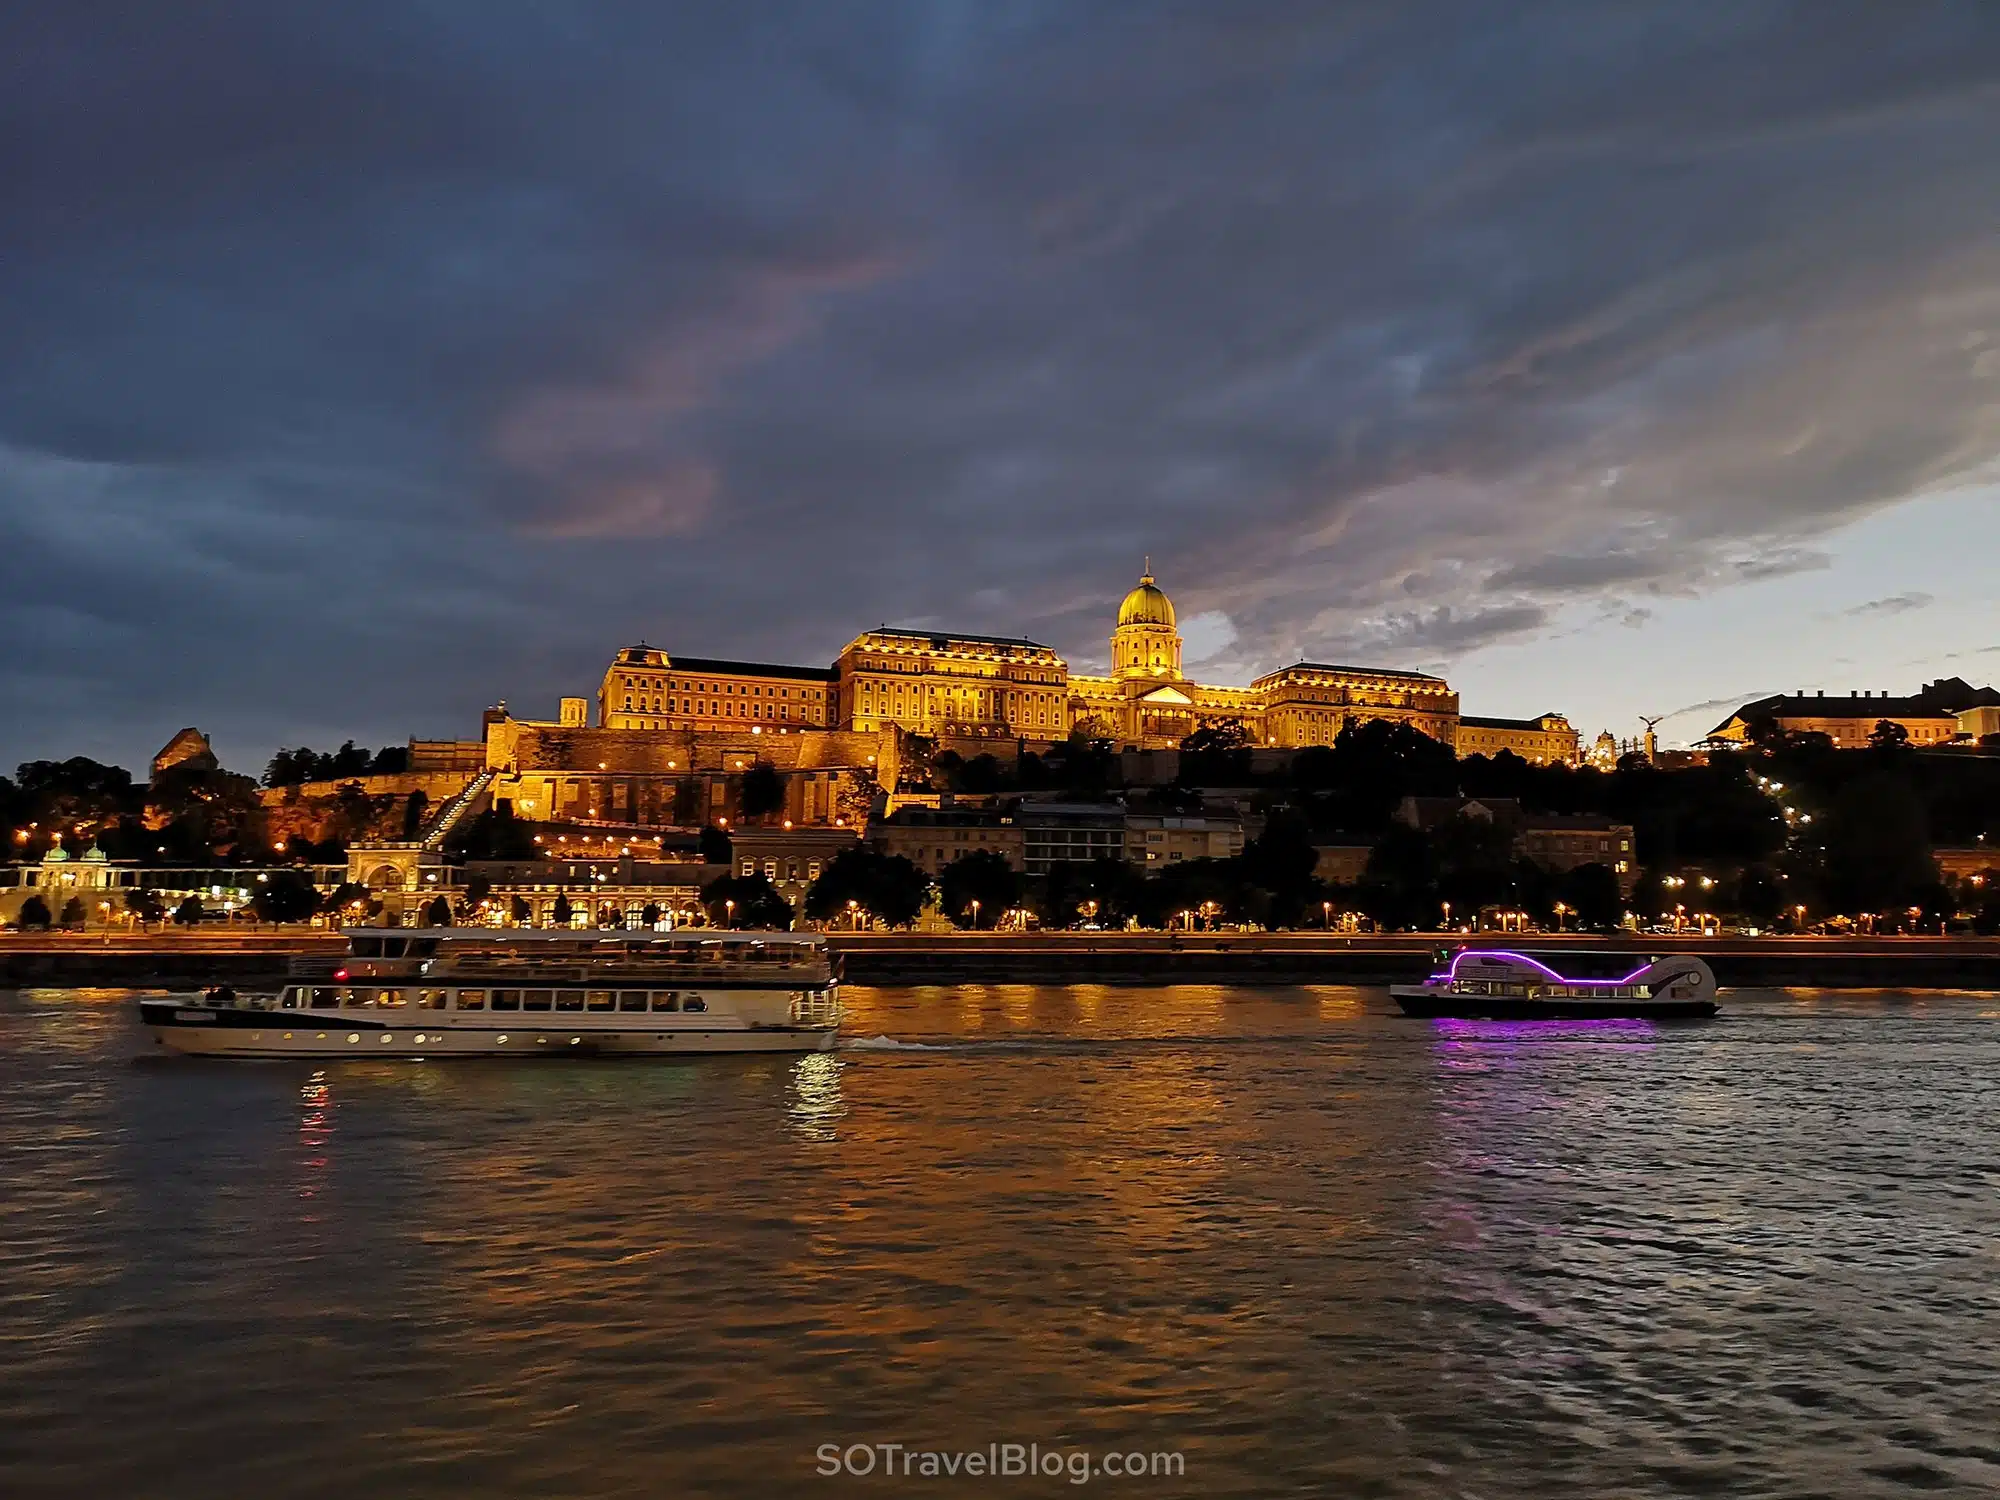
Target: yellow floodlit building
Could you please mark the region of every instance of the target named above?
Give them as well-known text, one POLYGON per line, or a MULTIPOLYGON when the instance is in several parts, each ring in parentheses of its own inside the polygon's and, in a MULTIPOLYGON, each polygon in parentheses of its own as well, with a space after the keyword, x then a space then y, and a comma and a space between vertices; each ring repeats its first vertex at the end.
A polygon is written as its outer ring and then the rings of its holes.
POLYGON ((1443 679, 1426 673, 1300 661, 1241 686, 1197 684, 1186 679, 1175 607, 1148 568, 1118 607, 1107 675, 1075 673, 1052 647, 1023 638, 884 626, 861 633, 824 669, 675 656, 644 643, 621 650, 608 668, 599 693, 599 727, 613 730, 785 734, 823 730, 877 733, 894 730, 944 740, 1049 743, 1077 731, 1135 748, 1171 748, 1196 729, 1240 722, 1255 745, 1289 748, 1331 744, 1346 724, 1382 718, 1403 722, 1457 749, 1460 737, 1457 695, 1443 679))

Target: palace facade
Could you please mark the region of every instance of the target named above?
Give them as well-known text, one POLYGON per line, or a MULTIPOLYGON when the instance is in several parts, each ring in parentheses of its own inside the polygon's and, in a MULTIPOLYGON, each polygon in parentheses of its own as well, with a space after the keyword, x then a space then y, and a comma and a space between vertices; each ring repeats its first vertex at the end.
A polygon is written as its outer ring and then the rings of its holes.
POLYGON ((1197 684, 1186 679, 1174 605, 1148 570, 1121 602, 1110 638, 1110 673, 1100 676, 1073 672, 1055 649, 1029 639, 883 626, 859 634, 827 669, 676 657, 644 643, 618 652, 599 691, 599 727, 610 730, 799 733, 822 729, 874 734, 892 729, 945 741, 1056 742, 1079 730, 1133 749, 1172 748, 1194 730, 1237 721, 1257 745, 1291 748, 1331 744, 1347 723, 1392 718, 1457 747, 1458 697, 1443 679, 1421 672, 1300 662, 1260 677, 1246 687, 1197 684))
POLYGON ((1106 675, 1078 673, 1053 648, 1030 639, 884 625, 857 634, 826 668, 675 655, 645 642, 618 650, 599 683, 594 725, 587 699, 566 697, 554 722, 519 718, 501 705, 486 714, 483 743, 462 746, 481 766, 457 816, 496 803, 531 821, 571 823, 616 838, 659 827, 740 826, 745 822, 860 830, 878 794, 899 789, 914 737, 966 757, 1046 748, 1078 731, 1134 751, 1173 749, 1193 731, 1236 723, 1260 750, 1330 745, 1348 724, 1382 719, 1405 723, 1457 750, 1460 742, 1459 698, 1444 679, 1422 672, 1300 661, 1238 687, 1189 681, 1175 608, 1148 568, 1117 608, 1106 675), (764 766, 778 773, 778 790, 757 775, 764 766))

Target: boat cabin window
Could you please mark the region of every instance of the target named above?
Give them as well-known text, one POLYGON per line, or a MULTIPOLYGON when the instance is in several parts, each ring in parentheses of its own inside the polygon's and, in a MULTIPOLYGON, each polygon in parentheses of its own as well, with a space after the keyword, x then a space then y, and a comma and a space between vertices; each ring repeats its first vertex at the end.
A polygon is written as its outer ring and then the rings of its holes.
POLYGON ((705 1012, 706 1008, 705 1001, 698 995, 690 995, 685 1000, 681 1009, 686 1012, 705 1012))
POLYGON ((522 994, 522 1006, 523 1010, 546 1011, 551 1008, 551 990, 524 990, 522 994))
POLYGON ((645 1012, 647 1005, 647 996, 645 991, 620 991, 618 997, 618 1008, 620 1012, 645 1012))
POLYGON ((481 989, 462 989, 457 992, 456 1009, 463 1011, 474 1011, 485 1009, 486 991, 481 989))
POLYGON ((679 993, 672 991, 652 991, 652 1008, 654 1012, 675 1012, 679 1010, 679 993))
POLYGON ((521 991, 514 989, 500 989, 493 992, 492 1003, 493 1010, 515 1011, 521 1008, 521 991))
POLYGON ((558 1011, 578 1011, 582 1009, 583 995, 581 991, 573 990, 558 990, 554 992, 554 1008, 558 1011))
POLYGON ((416 1004, 421 1008, 440 1010, 445 1008, 446 998, 445 991, 438 989, 425 989, 417 992, 416 1004))
POLYGON ((439 942, 438 938, 417 938, 408 941, 407 955, 411 957, 426 958, 435 955, 439 942))
POLYGON ((334 1008, 338 1003, 338 993, 333 987, 317 986, 310 990, 310 1008, 334 1008))
POLYGON ((404 990, 385 988, 377 992, 375 1002, 379 1007, 402 1008, 409 1003, 408 996, 404 990))
POLYGON ((355 938, 352 945, 353 956, 367 958, 379 958, 383 956, 383 940, 376 938, 355 938))
POLYGON ((612 992, 607 990, 593 990, 585 992, 585 1008, 590 1011, 607 1012, 614 1008, 614 1000, 612 992))

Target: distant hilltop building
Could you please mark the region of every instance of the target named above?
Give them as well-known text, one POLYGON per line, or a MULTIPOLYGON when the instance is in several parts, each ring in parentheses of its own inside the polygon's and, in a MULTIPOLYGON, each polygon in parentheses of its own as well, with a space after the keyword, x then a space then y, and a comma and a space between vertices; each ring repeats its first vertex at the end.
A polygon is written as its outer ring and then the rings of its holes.
POLYGON ((1551 711, 1531 720, 1461 716, 1458 726, 1455 749, 1460 758, 1476 755, 1491 757, 1507 751, 1535 765, 1578 764, 1581 738, 1564 715, 1551 711))
POLYGON ((1850 749, 1867 745, 1878 724, 1885 721, 1902 726, 1912 745, 1933 746, 2000 732, 2000 691, 1990 687, 1976 688, 1959 677, 1934 680, 1914 695, 1898 697, 1861 692, 1829 696, 1824 692, 1775 695, 1745 704, 1710 732, 1710 741, 1739 744, 1755 742, 1761 731, 1775 730, 1787 735, 1824 734, 1835 748, 1850 749))
POLYGON ((1237 723, 1260 751, 1329 746, 1349 724, 1381 720, 1405 724, 1464 754, 1511 752, 1542 763, 1576 761, 1576 734, 1559 713, 1532 720, 1461 720, 1457 694, 1444 679, 1424 672, 1300 661, 1235 687, 1189 681, 1175 609, 1148 565, 1116 610, 1107 674, 1076 673, 1054 648, 1028 638, 885 625, 858 633, 826 668, 682 655, 642 641, 617 651, 598 685, 594 725, 586 699, 564 698, 555 721, 523 720, 499 706, 486 714, 483 743, 466 742, 484 766, 461 804, 437 811, 424 839, 492 801, 525 818, 623 829, 741 823, 859 828, 879 797, 925 781, 931 767, 910 757, 935 751, 1009 759, 1020 749, 1044 749, 1078 731, 1130 752, 1171 751, 1195 731, 1237 723))
POLYGON ((177 769, 212 772, 220 767, 208 738, 193 726, 178 731, 152 759, 152 777, 156 781, 167 771, 177 769))
POLYGON ((1300 661, 1239 687, 1201 685, 1186 679, 1174 606, 1148 569, 1120 605, 1110 640, 1111 670, 1105 677, 1075 673, 1053 648, 1028 639, 886 625, 858 635, 827 669, 676 656, 644 644, 617 653, 599 692, 599 725, 614 730, 725 731, 756 725, 769 734, 821 729, 871 733, 894 729, 944 740, 1052 742, 1080 729, 1132 749, 1171 748, 1197 729, 1238 721, 1257 745, 1291 748, 1329 744, 1349 722, 1395 719, 1456 747, 1459 701, 1447 681, 1421 672, 1300 661))

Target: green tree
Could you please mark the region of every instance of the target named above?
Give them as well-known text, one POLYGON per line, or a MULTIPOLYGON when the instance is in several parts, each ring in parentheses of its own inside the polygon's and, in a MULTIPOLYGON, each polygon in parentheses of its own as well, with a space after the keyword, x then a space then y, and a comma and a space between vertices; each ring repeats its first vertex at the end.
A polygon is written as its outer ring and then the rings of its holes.
POLYGON ((524 927, 531 925, 533 918, 532 908, 529 902, 518 893, 510 898, 510 917, 515 925, 524 927))
POLYGON ((86 909, 80 897, 72 896, 65 902, 60 915, 59 924, 66 929, 82 929, 87 923, 86 909))
POLYGON ((713 926, 756 929, 789 930, 794 910, 762 873, 748 876, 723 876, 702 888, 702 901, 710 922, 713 926))
POLYGON ((957 926, 991 928, 1007 910, 1017 905, 1022 893, 1022 879, 1002 854, 991 850, 977 850, 957 858, 940 873, 938 880, 941 908, 957 926))
POLYGON ((424 909, 424 924, 433 927, 447 927, 452 925, 453 919, 450 904, 442 894, 431 900, 424 909))
POLYGON ((199 895, 189 894, 176 908, 173 920, 179 926, 196 926, 204 921, 206 914, 204 905, 199 895))
POLYGON ((733 862, 733 847, 727 832, 713 825, 707 825, 701 831, 699 837, 699 853, 703 863, 729 865, 733 862))
POLYGON ((157 891, 148 887, 136 887, 126 891, 124 898, 125 909, 142 925, 149 925, 161 921, 164 914, 163 902, 157 891))
POLYGON ((428 807, 428 798, 425 792, 419 789, 411 792, 406 802, 403 815, 402 836, 403 840, 412 840, 417 838, 424 824, 428 807))
POLYGON ((746 819, 766 821, 783 810, 786 802, 786 788, 784 776, 768 760, 758 760, 743 774, 740 792, 742 812, 746 819))
POLYGON ((662 909, 657 903, 649 902, 642 907, 641 918, 642 924, 648 928, 655 927, 662 918, 662 909))
POLYGON ((17 919, 18 926, 23 930, 47 930, 52 924, 52 915, 47 904, 40 895, 28 897, 22 906, 17 919))
POLYGON ((560 891, 552 907, 551 916, 554 925, 559 928, 569 928, 574 922, 574 909, 566 894, 560 891))

